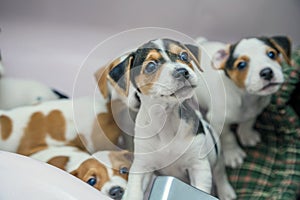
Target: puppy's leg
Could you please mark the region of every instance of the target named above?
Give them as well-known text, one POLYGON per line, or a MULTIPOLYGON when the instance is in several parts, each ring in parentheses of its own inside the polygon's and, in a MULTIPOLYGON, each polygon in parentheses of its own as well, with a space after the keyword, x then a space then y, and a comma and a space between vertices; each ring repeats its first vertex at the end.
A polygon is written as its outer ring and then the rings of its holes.
POLYGON ((236 140, 236 138, 232 131, 230 129, 230 125, 228 124, 224 124, 224 125, 221 136, 221 144, 223 148, 225 165, 230 167, 235 168, 239 166, 243 163, 243 159, 246 157, 246 153, 240 148, 236 140))
POLYGON ((236 199, 236 195, 234 190, 228 181, 228 178, 225 169, 224 160, 222 154, 217 160, 216 164, 213 168, 213 179, 216 185, 217 189, 218 196, 220 199, 221 200, 229 200, 236 199))
POLYGON ((190 182, 191 185, 205 192, 210 194, 211 193, 212 183, 212 176, 210 164, 207 158, 203 158, 205 159, 199 159, 197 163, 191 166, 188 170, 188 171, 190 182))
POLYGON ((237 130, 237 133, 239 137, 241 143, 245 146, 254 146, 261 141, 260 134, 252 128, 254 124, 256 119, 252 119, 243 123, 240 123, 237 130))
POLYGON ((146 190, 149 185, 150 184, 153 173, 152 172, 140 173, 135 173, 133 172, 129 174, 127 188, 123 197, 122 200, 143 200, 146 190))

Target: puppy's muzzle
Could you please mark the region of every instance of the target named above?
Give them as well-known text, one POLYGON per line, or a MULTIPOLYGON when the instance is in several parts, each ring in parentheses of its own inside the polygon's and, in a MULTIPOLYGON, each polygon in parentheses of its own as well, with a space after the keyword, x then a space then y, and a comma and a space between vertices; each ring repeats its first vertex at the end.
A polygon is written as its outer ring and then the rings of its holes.
POLYGON ((265 68, 260 71, 260 77, 265 80, 268 81, 270 81, 274 76, 273 70, 271 68, 267 67, 265 68))
POLYGON ((121 199, 124 193, 124 189, 122 187, 118 186, 116 186, 112 187, 109 191, 109 195, 112 199, 119 200, 121 199))
POLYGON ((183 68, 179 68, 175 70, 173 74, 173 77, 178 80, 182 80, 183 81, 189 79, 190 75, 187 69, 183 68))

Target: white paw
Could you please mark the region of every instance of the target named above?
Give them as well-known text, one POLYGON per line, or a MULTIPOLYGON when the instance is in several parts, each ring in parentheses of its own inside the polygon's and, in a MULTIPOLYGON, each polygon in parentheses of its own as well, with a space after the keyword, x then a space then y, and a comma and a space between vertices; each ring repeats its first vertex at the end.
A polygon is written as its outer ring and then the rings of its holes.
POLYGON ((260 134, 256 131, 251 129, 252 130, 239 130, 238 133, 239 138, 242 145, 245 146, 254 146, 260 142, 261 140, 260 134))
POLYGON ((224 153, 224 157, 225 165, 230 167, 232 168, 236 168, 242 165, 243 161, 246 156, 246 154, 240 147, 236 146, 235 148, 225 149, 225 147, 223 151, 224 153))
POLYGON ((220 200, 233 200, 237 198, 236 194, 234 190, 230 184, 228 183, 226 184, 224 184, 221 188, 217 188, 218 192, 218 196, 220 200))

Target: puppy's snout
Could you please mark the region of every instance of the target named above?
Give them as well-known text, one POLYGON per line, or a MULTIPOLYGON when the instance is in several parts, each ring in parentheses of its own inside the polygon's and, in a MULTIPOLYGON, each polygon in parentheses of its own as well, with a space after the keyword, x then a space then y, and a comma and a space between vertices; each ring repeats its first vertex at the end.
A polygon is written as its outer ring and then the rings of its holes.
POLYGON ((173 74, 174 78, 181 80, 185 80, 189 78, 190 76, 190 75, 187 69, 183 68, 179 68, 175 70, 173 74))
POLYGON ((119 186, 116 186, 112 187, 109 191, 109 196, 113 199, 117 199, 117 200, 121 199, 124 193, 124 189, 119 186))
POLYGON ((273 70, 270 68, 269 67, 262 69, 260 72, 260 77, 264 79, 265 80, 270 81, 274 76, 273 70))

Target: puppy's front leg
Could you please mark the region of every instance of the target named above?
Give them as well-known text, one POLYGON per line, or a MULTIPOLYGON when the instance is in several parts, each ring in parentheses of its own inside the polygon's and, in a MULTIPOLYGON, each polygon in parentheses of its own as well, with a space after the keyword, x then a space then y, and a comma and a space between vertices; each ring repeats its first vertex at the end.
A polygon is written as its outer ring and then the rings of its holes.
POLYGON ((210 164, 207 158, 202 158, 204 159, 199 159, 197 163, 191 166, 192 167, 188 169, 188 172, 190 180, 190 184, 195 187, 205 192, 210 194, 211 193, 212 183, 212 176, 210 164))
POLYGON ((221 200, 231 200, 236 199, 236 195, 234 190, 230 184, 225 170, 224 160, 222 154, 219 158, 218 156, 215 166, 213 168, 213 178, 216 185, 218 196, 220 199, 221 200))
POLYGON ((241 143, 245 146, 254 146, 261 141, 260 134, 256 131, 253 128, 254 124, 256 119, 255 118, 250 120, 249 120, 245 122, 239 124, 237 131, 237 133, 239 137, 241 143))
POLYGON ((230 125, 228 124, 224 124, 224 125, 221 136, 221 144, 223 148, 225 165, 230 167, 235 168, 239 166, 243 163, 243 159, 246 157, 246 153, 241 149, 237 142, 236 138, 234 134, 230 129, 230 125))
POLYGON ((152 172, 140 173, 135 173, 133 172, 129 174, 127 188, 123 197, 122 200, 143 200, 144 198, 145 192, 151 181, 152 174, 153 174, 152 172))

